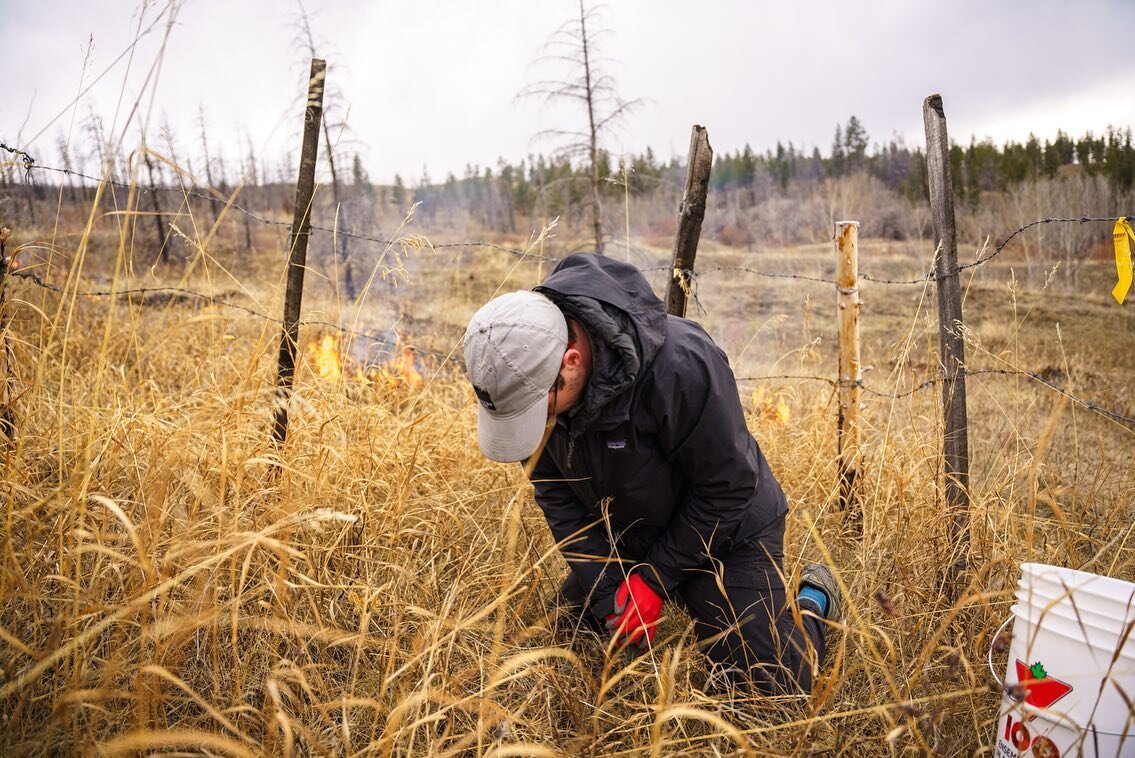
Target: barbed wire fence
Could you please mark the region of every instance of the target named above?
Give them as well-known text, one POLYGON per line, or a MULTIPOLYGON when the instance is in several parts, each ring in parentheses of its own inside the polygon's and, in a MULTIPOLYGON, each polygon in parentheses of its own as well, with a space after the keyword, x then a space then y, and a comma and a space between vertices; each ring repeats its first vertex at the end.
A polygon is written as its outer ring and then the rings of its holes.
MULTIPOLYGON (((25 152, 0 143, 0 148, 15 156, 26 179, 37 170, 142 193, 167 193, 225 207, 261 224, 291 231, 291 222, 267 217, 235 202, 233 198, 220 197, 184 187, 154 187, 94 176, 71 169, 39 164, 25 152)), ((222 308, 239 311, 274 324, 283 324, 283 320, 246 305, 188 288, 161 286, 103 290, 69 289, 52 284, 33 272, 10 269, 8 275, 62 295, 89 298, 170 296, 187 298, 222 308)), ((433 250, 490 250, 511 255, 531 263, 557 263, 558 258, 485 240, 433 243, 424 235, 409 235, 392 238, 346 231, 312 223, 310 233, 330 234, 380 246, 404 246, 433 250)), ((1077 406, 1107 418, 1135 431, 1135 418, 1078 395, 1066 387, 1049 380, 1039 371, 966 367, 963 374, 968 377, 991 376, 1023 377, 1071 401, 1077 406)), ((716 274, 743 274, 777 280, 793 280, 838 286, 837 278, 732 265, 720 265, 680 271, 690 284, 690 297, 702 312, 707 312, 698 298, 698 285, 703 278, 716 274)), ((321 327, 347 337, 363 338, 383 348, 409 347, 417 355, 427 356, 449 364, 460 365, 460 358, 448 352, 427 349, 381 333, 351 328, 322 319, 303 319, 300 325, 321 327)), ((1121 216, 1046 217, 1024 223, 1010 233, 989 252, 968 263, 958 265, 958 272, 982 267, 999 256, 1011 241, 1036 226, 1050 224, 1115 223, 1121 216)), ((892 392, 878 389, 860 381, 859 386, 866 395, 892 401, 907 398, 942 383, 946 378, 941 373, 904 390, 892 392)), ((816 375, 781 374, 737 377, 742 382, 787 381, 814 381, 838 387, 840 380, 816 375)), ((874 276, 869 273, 860 273, 861 280, 883 285, 926 285, 937 280, 936 270, 931 269, 921 276, 901 279, 874 276)), ((645 273, 674 271, 671 265, 639 267, 645 273)))
MULTIPOLYGON (((117 181, 106 177, 97 177, 70 169, 41 165, 25 152, 0 143, 0 148, 16 155, 21 161, 24 172, 28 175, 33 171, 52 172, 126 190, 132 189, 144 193, 170 193, 230 208, 262 224, 278 226, 290 232, 291 222, 267 218, 228 199, 181 187, 154 187, 117 181)), ((1094 222, 1114 223, 1125 216, 1083 216, 1069 217, 1045 217, 1022 224, 995 246, 993 251, 971 262, 958 265, 958 270, 963 271, 984 265, 999 255, 1013 239, 1035 226, 1055 223, 1082 224, 1094 222)), ((684 271, 691 277, 722 271, 745 273, 768 278, 795 279, 835 285, 836 279, 808 275, 768 271, 736 266, 717 266, 695 271, 684 271)), ((533 261, 554 262, 558 259, 482 240, 431 244, 430 249, 467 248, 481 248, 492 249, 523 257, 533 261)), ((363 234, 312 224, 311 230, 371 243, 386 245, 399 244, 402 240, 363 234)), ((895 279, 873 276, 868 273, 860 273, 860 279, 880 284, 915 285, 936 281, 937 276, 931 268, 922 276, 906 279, 895 279)), ((642 269, 646 271, 670 270, 669 265, 642 269)))

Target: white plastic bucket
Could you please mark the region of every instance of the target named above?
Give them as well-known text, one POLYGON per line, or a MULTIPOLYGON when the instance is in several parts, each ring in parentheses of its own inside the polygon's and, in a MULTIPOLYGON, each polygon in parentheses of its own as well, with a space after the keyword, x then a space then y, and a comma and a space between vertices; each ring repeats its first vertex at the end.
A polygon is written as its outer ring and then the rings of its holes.
POLYGON ((1017 594, 1018 599, 1034 607, 1050 607, 1058 613, 1095 622, 1097 626, 1114 630, 1122 630, 1135 622, 1135 584, 1105 576, 1042 564, 1027 563, 1022 565, 1022 578, 1017 594))
POLYGON ((1135 757, 1135 663, 1135 584, 1052 566, 1025 563, 1012 612, 1013 627, 995 755, 999 758, 1091 755, 1135 757))
MULTIPOLYGON (((1019 589, 1015 595, 1018 604, 1040 623, 1049 616, 1065 619, 1094 629, 1107 636, 1123 637, 1126 629, 1135 625, 1135 618, 1129 619, 1109 614, 1098 602, 1086 600, 1084 596, 1074 593, 1070 594, 1058 593, 1051 597, 1035 592, 1028 592, 1019 589)), ((1090 636, 1091 641, 1096 641, 1096 636, 1090 636)), ((1135 633, 1132 637, 1135 642, 1135 633)))

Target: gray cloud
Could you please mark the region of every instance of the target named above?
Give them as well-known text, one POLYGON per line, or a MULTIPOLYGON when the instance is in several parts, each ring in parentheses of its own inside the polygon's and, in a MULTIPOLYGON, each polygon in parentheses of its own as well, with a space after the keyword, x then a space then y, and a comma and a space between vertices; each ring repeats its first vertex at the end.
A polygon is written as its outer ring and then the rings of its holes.
MULTIPOLYGON (((1024 140, 1029 130, 1050 137, 1061 125, 1075 133, 1132 123, 1135 113, 1126 85, 1135 84, 1135 65, 1116 53, 1117 29, 1132 28, 1135 4, 1120 2, 980 2, 976 0, 792 3, 619 0, 603 12, 612 34, 603 40, 607 58, 625 96, 647 100, 608 146, 637 152, 649 144, 664 157, 685 151, 691 123, 706 124, 716 150, 768 149, 779 140, 828 149, 835 126, 856 113, 877 142, 900 134, 913 144, 921 143, 921 101, 929 93, 943 94, 953 137, 966 142, 971 134, 1024 140)), ((532 150, 552 147, 530 141, 538 130, 576 121, 575 114, 545 110, 513 96, 540 72, 530 66, 548 35, 576 11, 573 1, 341 3, 309 0, 313 23, 350 128, 348 149, 362 151, 375 178, 389 181, 396 171, 412 182, 426 166, 435 179, 470 164, 494 165, 499 155, 516 161, 532 150)), ((164 53, 156 98, 139 112, 152 111, 149 142, 158 144, 157 126, 167 122, 185 155, 197 149, 197 108, 207 112, 212 146, 236 163, 246 137, 274 165, 297 141, 306 54, 295 44, 295 6, 266 0, 201 0, 184 5, 164 53)), ((0 120, 0 138, 14 142, 27 114, 20 138, 43 163, 55 163, 55 139, 72 121, 66 107, 79 89, 83 48, 90 33, 96 42, 87 82, 129 46, 136 20, 129 5, 108 0, 75 3, 58 0, 8 0, 6 8, 6 58, 14 63, 0 120)), ((81 124, 92 110, 110 125, 121 97, 130 106, 158 55, 161 28, 138 44, 129 73, 123 58, 80 103, 74 115, 81 124)), ((120 129, 128 110, 117 111, 120 129)))

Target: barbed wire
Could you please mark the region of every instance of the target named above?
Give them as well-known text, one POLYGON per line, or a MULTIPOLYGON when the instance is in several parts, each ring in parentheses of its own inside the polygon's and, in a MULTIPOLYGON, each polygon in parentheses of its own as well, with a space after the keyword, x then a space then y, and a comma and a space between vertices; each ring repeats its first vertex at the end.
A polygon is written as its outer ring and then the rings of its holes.
MULTIPOLYGON (((990 253, 984 256, 980 256, 974 261, 958 266, 957 273, 983 265, 999 255, 1012 239, 1037 225, 1055 223, 1064 223, 1115 222, 1121 217, 1098 217, 1080 216, 1071 218, 1048 217, 1031 221, 1017 228, 990 253)), ((860 273, 860 279, 883 284, 902 284, 907 285, 924 283, 937 280, 937 273, 932 269, 918 279, 900 280, 873 277, 866 273, 860 273)))
POLYGON ((980 257, 973 262, 959 266, 959 271, 975 267, 983 264, 1000 254, 1005 247, 1013 238, 1035 225, 1054 223, 1078 223, 1082 224, 1092 222, 1109 222, 1113 223, 1121 217, 1099 217, 1079 216, 1081 217, 1063 218, 1049 217, 1033 221, 1023 225, 1013 232, 988 255, 984 257, 980 257))
MULTIPOLYGON (((958 265, 958 272, 983 265, 1000 254, 1011 240, 1034 226, 1053 223, 1064 223, 1115 222, 1121 217, 1098 217, 1081 216, 1068 218, 1050 217, 1035 220, 1022 225, 1015 230, 990 253, 969 263, 958 265)), ((736 266, 718 266, 687 272, 692 281, 698 276, 721 271, 743 272, 764 277, 802 280, 834 285, 839 283, 834 279, 809 275, 771 272, 736 266)), ((875 277, 865 271, 858 274, 861 280, 879 284, 908 285, 924 284, 938 280, 936 272, 932 269, 918 278, 908 279, 895 279, 875 277)), ((669 266, 660 266, 642 270, 647 271, 669 270, 669 266)))
POLYGON ((0 148, 16 156, 21 159, 25 173, 25 179, 30 181, 30 173, 33 168, 38 168, 35 164, 35 159, 24 151, 11 147, 0 141, 0 148))
POLYGON ((1067 398, 1077 405, 1086 409, 1105 416, 1135 429, 1135 418, 1118 413, 1096 403, 1073 394, 1065 388, 1052 382, 1039 373, 1018 369, 981 369, 979 370, 967 370, 967 376, 988 375, 1023 376, 1043 385, 1067 398))
MULTIPOLYGON (((195 298, 213 305, 241 311, 272 323, 282 325, 284 320, 269 315, 248 306, 231 302, 220 297, 181 287, 145 287, 116 290, 68 290, 45 281, 34 273, 16 270, 9 273, 43 288, 67 296, 94 297, 122 297, 136 294, 144 296, 157 294, 176 295, 195 298)), ((1049 380, 1039 373, 1020 369, 964 369, 965 377, 989 375, 1024 376, 1062 395, 1081 407, 1109 418, 1135 430, 1135 418, 1116 412, 1090 400, 1078 396, 1049 380)), ((298 322, 303 326, 323 326, 342 334, 366 338, 379 345, 410 348, 417 354, 435 357, 446 363, 461 364, 460 359, 451 354, 427 349, 379 334, 347 328, 329 321, 311 319, 298 322)), ((906 398, 944 381, 946 377, 939 375, 928 379, 909 389, 897 392, 880 391, 860 381, 859 386, 865 393, 879 398, 896 400, 906 398)), ((785 380, 822 382, 834 387, 842 386, 842 381, 816 375, 781 374, 743 377, 737 377, 738 382, 785 380)))
MULTIPOLYGON (((228 207, 263 224, 283 227, 290 231, 292 226, 288 221, 266 218, 229 199, 216 197, 183 187, 149 187, 144 185, 119 182, 108 177, 96 177, 70 169, 37 164, 34 158, 23 151, 0 142, 0 148, 20 157, 27 175, 33 170, 54 172, 116 187, 152 193, 169 192, 228 207)), ((310 230, 387 246, 409 244, 413 246, 426 242, 423 246, 434 250, 464 248, 485 248, 503 252, 535 262, 556 262, 558 259, 481 240, 433 244, 423 237, 412 236, 395 240, 312 224, 310 230)), ((958 265, 958 272, 981 266, 1001 254, 1009 242, 1029 229, 1042 224, 1065 223, 1116 222, 1120 216, 1096 217, 1083 215, 1075 217, 1048 217, 1031 221, 1020 226, 999 243, 992 252, 969 263, 958 265)), ((764 271, 740 266, 717 266, 689 272, 689 280, 694 286, 698 276, 719 272, 741 272, 768 278, 803 280, 835 285, 837 280, 818 276, 764 271)), ((911 279, 895 279, 872 276, 869 272, 860 272, 859 279, 873 283, 895 285, 917 285, 938 280, 936 272, 932 269, 921 276, 911 279)), ((641 269, 645 272, 669 270, 669 265, 641 269)))
MULTIPOLYGON (((291 231, 289 222, 264 217, 236 203, 233 197, 226 199, 209 195, 183 187, 153 187, 116 181, 107 177, 95 177, 71 169, 40 165, 26 152, 0 142, 0 148, 20 159, 27 181, 33 170, 48 171, 125 189, 151 193, 175 192, 184 198, 193 198, 227 207, 263 224, 283 227, 291 231)), ((67 290, 45 281, 31 272, 11 271, 12 275, 66 296, 99 297, 149 296, 158 294, 193 298, 217 306, 241 311, 269 322, 282 325, 284 321, 245 305, 231 302, 221 297, 179 287, 145 287, 105 291, 67 290)), ((558 259, 483 241, 432 244, 425 236, 414 235, 394 240, 311 224, 311 230, 387 246, 400 245, 431 249, 484 248, 509 253, 531 261, 554 262, 558 259)), ((1135 429, 1135 419, 1077 396, 1038 373, 1019 369, 965 369, 964 376, 1000 375, 1025 377, 1067 398, 1079 406, 1135 429)), ((683 270, 689 285, 689 296, 702 313, 706 312, 698 297, 699 276, 721 272, 740 272, 774 279, 791 279, 836 285, 836 280, 813 275, 764 271, 741 266, 714 266, 697 271, 683 270)), ((1013 239, 1035 226, 1054 223, 1116 222, 1119 217, 1080 217, 1047 217, 1023 224, 1006 237, 992 252, 957 267, 957 273, 983 265, 999 255, 1013 239)), ((438 358, 445 362, 460 363, 452 354, 420 348, 383 335, 352 329, 324 320, 304 320, 299 323, 306 326, 322 326, 346 335, 365 338, 378 345, 407 347, 419 354, 438 358)), ((946 377, 939 375, 928 379, 909 389, 897 392, 884 392, 858 382, 864 394, 894 400, 906 398, 944 381, 946 377)), ((936 271, 931 270, 916 279, 893 279, 874 277, 867 273, 859 274, 862 280, 880 284, 913 285, 937 281, 936 271)), ((827 377, 785 374, 757 377, 742 377, 738 381, 796 380, 824 382, 836 388, 843 383, 827 377)), ((672 266, 657 266, 640 269, 644 272, 674 271, 672 266)))
MULTIPOLYGON (((1135 417, 1128 416, 1109 409, 1095 402, 1075 395, 1066 388, 1052 382, 1039 373, 1021 369, 966 369, 962 372, 966 378, 991 375, 1020 376, 1028 378, 1060 394, 1079 406, 1125 425, 1135 431, 1135 417)), ((928 379, 909 389, 892 393, 878 390, 860 381, 857 386, 865 393, 879 398, 895 400, 904 399, 945 381, 947 377, 940 375, 928 379)), ((744 382, 778 380, 814 381, 825 383, 835 388, 845 384, 839 380, 815 375, 797 375, 784 374, 760 376, 738 377, 737 382, 744 382)))
MULTIPOLYGON (((688 269, 683 269, 684 273, 694 281, 700 276, 711 273, 724 272, 743 272, 769 278, 794 279, 816 282, 833 285, 837 284, 836 280, 811 275, 773 272, 757 270, 739 266, 714 266, 695 271, 688 269)), ((667 271, 673 270, 673 266, 656 266, 640 269, 644 272, 667 271)))
MULTIPOLYGON (((176 193, 179 197, 192 198, 213 204, 228 207, 262 224, 281 227, 291 232, 292 224, 288 221, 267 218, 229 199, 217 197, 184 187, 152 187, 136 183, 126 183, 105 177, 97 177, 70 169, 35 164, 33 158, 0 142, 0 147, 23 156, 26 171, 38 170, 57 173, 128 190, 132 189, 145 193, 176 193)), ((408 244, 436 250, 452 248, 484 248, 497 250, 535 262, 553 262, 557 259, 537 254, 529 250, 516 249, 482 240, 435 244, 418 235, 394 239, 388 239, 315 224, 311 224, 309 230, 389 246, 408 244)))
MULTIPOLYGON (((476 241, 452 243, 433 243, 426 240, 426 244, 420 246, 435 250, 454 248, 487 248, 504 252, 536 262, 557 262, 557 259, 518 249, 510 248, 500 245, 483 241, 476 241)), ((351 233, 312 224, 310 228, 314 231, 326 232, 345 237, 383 244, 387 246, 404 244, 408 243, 413 244, 418 240, 426 238, 415 235, 395 240, 388 240, 355 233, 351 233)))
MULTIPOLYGON (((1115 222, 1121 217, 1098 217, 1080 216, 1071 218, 1048 217, 1026 223, 1016 229, 990 253, 969 263, 958 265, 958 272, 984 265, 1002 252, 1011 240, 1034 226, 1053 223, 1064 223, 1115 222)), ((718 266, 686 272, 692 282, 699 276, 720 271, 742 272, 769 278, 796 279, 834 285, 839 283, 834 279, 817 276, 764 271, 738 266, 718 266)), ((925 274, 917 278, 909 279, 893 279, 873 276, 866 272, 860 272, 859 276, 861 280, 879 284, 902 285, 916 285, 936 281, 938 276, 932 268, 925 274)), ((645 269, 643 271, 670 270, 669 266, 658 266, 645 269)))
MULTIPOLYGON (((67 296, 75 296, 89 298, 161 295, 178 295, 203 301, 213 305, 241 311, 256 317, 283 326, 283 320, 266 314, 251 307, 229 301, 217 296, 179 287, 145 287, 116 290, 68 290, 45 281, 31 272, 19 271, 9 271, 10 275, 27 280, 42 288, 67 296)), ((379 345, 410 348, 417 354, 435 357, 448 362, 460 362, 448 353, 426 349, 397 339, 393 340, 383 335, 351 329, 325 320, 304 319, 297 322, 302 326, 324 326, 342 334, 366 338, 379 345)))
POLYGON ((814 381, 828 384, 834 387, 839 386, 839 381, 831 378, 813 375, 781 374, 779 375, 768 375, 736 377, 736 382, 749 382, 779 380, 814 381))
MULTIPOLYGON (((179 196, 192 198, 223 206, 227 205, 231 208, 250 218, 267 225, 281 226, 290 230, 291 225, 289 222, 266 218, 246 208, 235 202, 202 193, 198 191, 182 187, 152 187, 137 183, 127 183, 114 180, 108 177, 97 177, 70 169, 36 164, 27 165, 27 169, 45 171, 88 180, 93 182, 123 189, 153 194, 164 193, 175 193, 179 196)), ((1 143, 0 147, 14 153, 22 153, 1 143)))

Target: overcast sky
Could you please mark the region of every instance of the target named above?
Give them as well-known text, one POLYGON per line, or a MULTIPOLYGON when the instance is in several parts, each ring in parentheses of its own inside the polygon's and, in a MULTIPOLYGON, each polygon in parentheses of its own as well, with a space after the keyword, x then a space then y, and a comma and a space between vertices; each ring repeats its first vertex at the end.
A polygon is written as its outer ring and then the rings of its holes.
MULTIPOLYGON (((901 135, 911 146, 923 144, 921 105, 927 94, 942 94, 951 138, 1025 139, 1031 130, 1044 139, 1062 128, 1074 135, 1135 123, 1135 57, 1124 49, 1135 22, 1135 3, 1129 0, 1029 1, 958 0, 906 1, 610 0, 601 15, 611 33, 601 40, 607 68, 624 98, 645 101, 606 143, 613 153, 653 148, 660 158, 686 154, 691 124, 706 125, 715 151, 768 150, 779 140, 828 152, 836 125, 857 114, 875 144, 901 135)), ((248 142, 273 167, 298 145, 309 55, 297 41, 298 4, 284 0, 188 0, 179 6, 169 36, 163 17, 129 53, 139 25, 139 5, 128 0, 1 0, 5 69, 0 141, 25 149, 43 164, 58 165, 60 134, 85 151, 83 126, 94 112, 134 148, 139 124, 148 120, 148 142, 164 150, 159 128, 168 123, 179 159, 199 167, 198 109, 204 109, 211 148, 236 165, 248 142)), ((515 98, 518 91, 550 70, 531 65, 556 27, 579 13, 575 0, 408 0, 360 2, 305 0, 320 54, 330 62, 329 81, 347 118, 346 150, 361 153, 374 180, 390 181, 396 172, 413 185, 426 169, 435 181, 472 163, 493 167, 501 156, 513 161, 556 144, 532 140, 541 129, 581 127, 583 115, 515 98)), ((155 1, 142 17, 143 28, 159 17, 164 3, 155 1)))

